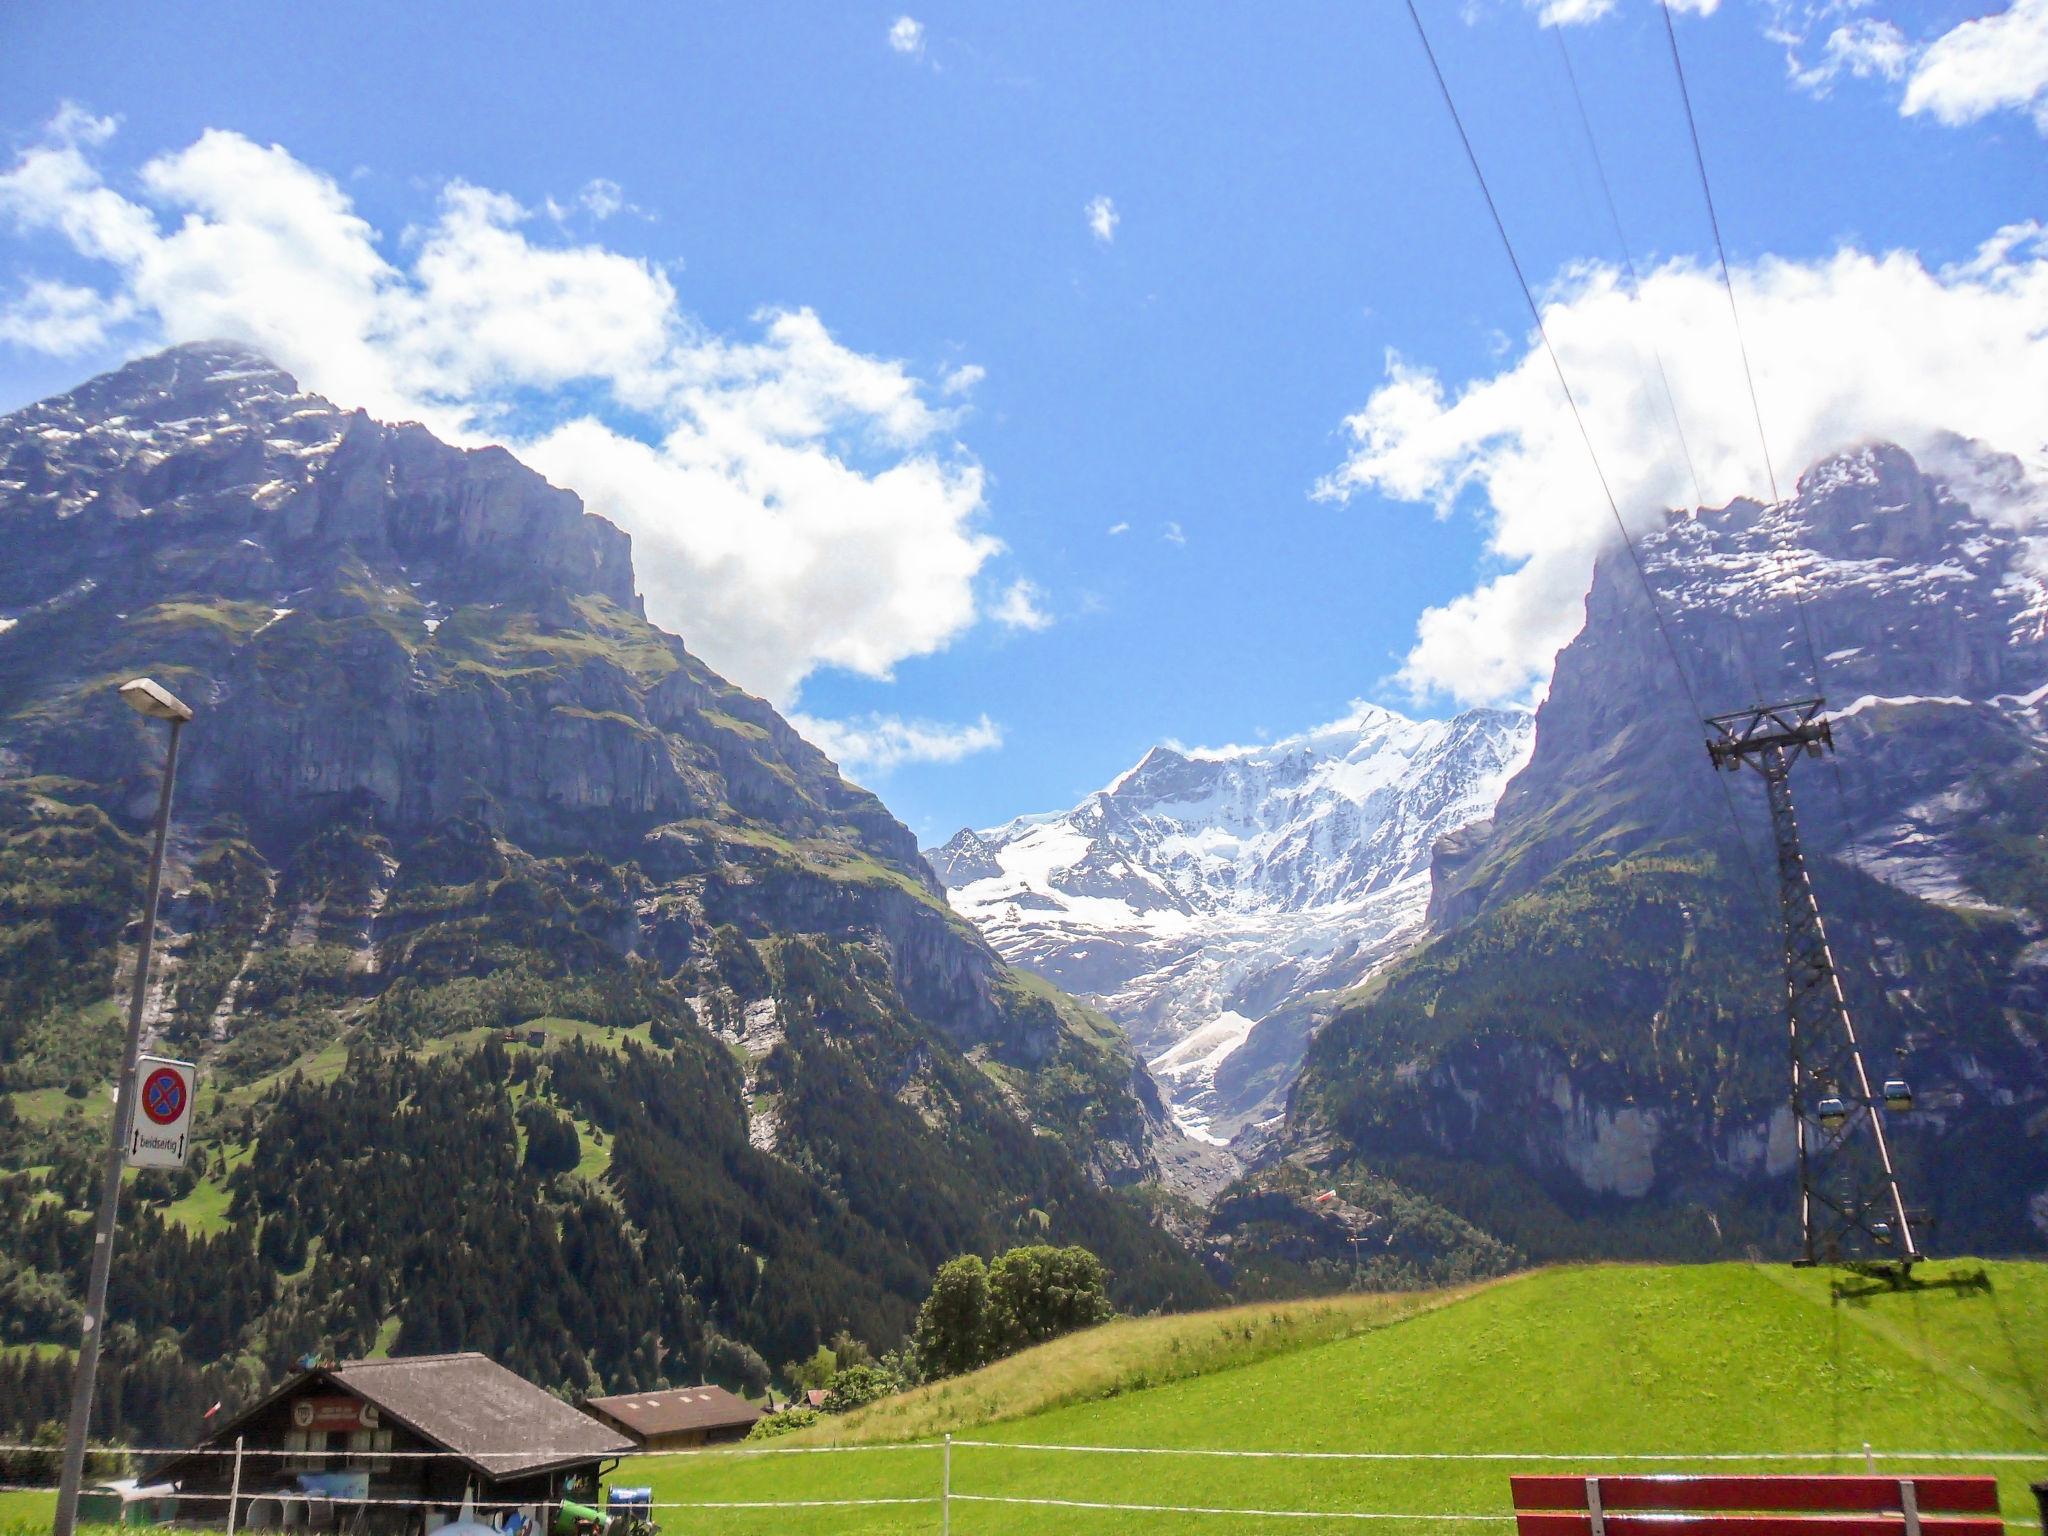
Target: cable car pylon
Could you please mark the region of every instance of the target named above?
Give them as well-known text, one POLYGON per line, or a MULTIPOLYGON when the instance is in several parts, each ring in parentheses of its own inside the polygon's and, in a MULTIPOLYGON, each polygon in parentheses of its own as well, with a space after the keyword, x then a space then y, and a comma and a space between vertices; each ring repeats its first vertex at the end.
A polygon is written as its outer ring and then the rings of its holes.
POLYGON ((1765 781, 1774 840, 1784 944, 1784 974, 1804 1264, 1895 1265, 1904 1273, 1923 1256, 1918 1249, 1884 1131, 1883 1110, 1911 1103, 1904 1081, 1886 1083, 1883 1098, 1873 1094, 1800 843, 1790 784, 1790 766, 1800 751, 1816 758, 1833 751, 1832 730, 1819 698, 1754 708, 1706 718, 1708 751, 1716 770, 1756 769, 1765 781))

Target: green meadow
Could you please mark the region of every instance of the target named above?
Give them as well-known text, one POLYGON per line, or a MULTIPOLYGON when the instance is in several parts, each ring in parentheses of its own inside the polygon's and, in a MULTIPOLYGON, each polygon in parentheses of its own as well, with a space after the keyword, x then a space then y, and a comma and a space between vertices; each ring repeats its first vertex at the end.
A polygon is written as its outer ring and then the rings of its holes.
MULTIPOLYGON (((953 1446, 951 1528, 954 1533, 1174 1533, 1363 1528, 1401 1534, 1506 1531, 1512 1470, 1686 1470, 1688 1458, 1799 1454, 1812 1460, 1696 1463, 1717 1470, 1861 1471, 1867 1447, 1885 1472, 1978 1470, 1998 1474, 2008 1528, 2030 1534, 2038 1519, 2027 1482, 2048 1477, 2048 1264, 1957 1260, 1922 1266, 1907 1289, 1855 1276, 1757 1265, 1567 1267, 1461 1290, 1413 1296, 1361 1296, 1113 1322, 775 1443, 770 1455, 718 1451, 629 1461, 612 1480, 653 1486, 660 1511, 663 1533, 920 1533, 940 1530, 944 1435, 990 1443, 953 1446), (1208 1450, 1375 1453, 1390 1459, 1284 1460, 1153 1453, 1208 1450), (1243 1512, 1181 1513, 995 1503, 1019 1497, 1243 1512), (1975 1466, 1943 1455, 1995 1451, 2021 1458, 1975 1466), (1343 1519, 1354 1514, 1487 1517, 1483 1520, 1343 1519), (869 1499, 930 1501, 854 1507, 814 1501, 869 1499), (1040 1445, 1121 1448, 1084 1453, 1032 1449, 1040 1445), (1321 1513, 1310 1519, 1248 1513, 1255 1510, 1321 1513)), ((0 1525, 23 1525, 31 1507, 0 1504, 0 1525)))
MULTIPOLYGON (((912 1417, 994 1445, 953 1448, 954 1495, 1339 1513, 1506 1515, 1511 1470, 1622 1470, 1576 1457, 1816 1453, 1800 1470, 1861 1470, 1867 1442, 1884 1470, 1966 1470, 1939 1452, 2000 1451, 2033 1458, 1979 1467, 2000 1475, 2007 1523, 2030 1533, 2037 1519, 2028 1480, 2048 1477, 2048 1264, 1956 1262, 1923 1266, 1905 1291, 1855 1277, 1766 1266, 1578 1267, 1535 1272, 1434 1303, 1427 1298, 1377 1298, 1383 1312, 1332 1338, 1176 1379, 1171 1347, 1139 1359, 1118 1335, 1175 1320, 1132 1320, 1060 1341, 976 1375, 1009 1374, 1007 1388, 969 1378, 911 1395, 912 1417), (1138 1448, 1486 1454, 1503 1460, 1292 1460, 1051 1452, 1016 1448, 1020 1443, 1138 1448), (1119 1361, 1096 1378, 1091 1399, 1006 1418, 1001 1397, 1029 1397, 1033 1378, 1059 1382, 1053 1397, 1080 1392, 1089 1359, 1119 1361), (982 1401, 995 1421, 977 1424, 931 1405, 950 1386, 955 1404, 982 1401)), ((653 1459, 625 1469, 665 1502, 920 1496, 939 1491, 941 1451, 925 1448, 759 1457, 713 1454, 653 1459)), ((1118 1512, 954 1501, 954 1532, 1179 1532, 1316 1528, 1325 1522, 1249 1515, 1118 1512)), ((935 1532, 939 1510, 917 1504, 866 1509, 664 1511, 663 1532, 935 1532)), ((1507 1530, 1499 1522, 1375 1521, 1375 1531, 1507 1530)), ((1786 1470, 1782 1463, 1715 1463, 1719 1470, 1786 1470)), ((865 1422, 847 1420, 845 1438, 871 1446, 865 1422)), ((1683 1470, 1684 1460, 1638 1462, 1640 1469, 1683 1470)), ((1237 1308, 1251 1320, 1292 1308, 1237 1308)))

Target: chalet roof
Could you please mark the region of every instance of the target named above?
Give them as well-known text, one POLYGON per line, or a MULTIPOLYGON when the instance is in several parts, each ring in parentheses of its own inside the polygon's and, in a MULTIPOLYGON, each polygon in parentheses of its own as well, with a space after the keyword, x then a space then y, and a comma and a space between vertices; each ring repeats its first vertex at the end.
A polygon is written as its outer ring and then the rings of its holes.
MULTIPOLYGON (((481 1353, 466 1352, 341 1363, 302 1371, 212 1433, 202 1445, 227 1442, 249 1421, 282 1398, 324 1383, 376 1405, 382 1415, 452 1453, 479 1473, 496 1480, 588 1463, 635 1449, 631 1441, 481 1353)), ((160 1475, 177 1473, 190 1453, 165 1464, 160 1475)))
POLYGON ((631 1443, 555 1396, 480 1353, 467 1353, 344 1363, 326 1370, 333 1380, 415 1431, 455 1452, 488 1475, 504 1477, 617 1454, 634 1448, 631 1443))
POLYGON ((585 1403, 584 1408, 616 1423, 642 1439, 686 1431, 751 1425, 763 1416, 761 1410, 723 1387, 702 1386, 592 1398, 585 1403))

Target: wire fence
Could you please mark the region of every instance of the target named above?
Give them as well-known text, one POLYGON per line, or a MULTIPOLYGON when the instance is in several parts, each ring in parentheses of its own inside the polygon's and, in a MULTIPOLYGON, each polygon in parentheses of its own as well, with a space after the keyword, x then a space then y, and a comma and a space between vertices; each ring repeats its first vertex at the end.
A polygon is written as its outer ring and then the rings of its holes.
MULTIPOLYGON (((1800 1451, 1674 1452, 1310 1450, 1104 1445, 945 1437, 940 1439, 814 1446, 735 1445, 672 1449, 634 1449, 598 1452, 585 1447, 478 1453, 474 1458, 446 1450, 238 1448, 233 1446, 141 1447, 111 1444, 89 1444, 88 1455, 170 1460, 206 1457, 253 1460, 264 1458, 549 1462, 578 1457, 604 1461, 721 1457, 830 1456, 941 1451, 948 1442, 956 1448, 1096 1455, 1247 1458, 1252 1459, 1417 1462, 1581 1462, 1604 1463, 1828 1462, 1846 1460, 1972 1462, 2048 1462, 2048 1447, 2038 1451, 1879 1450, 1867 1445, 1844 1449, 1800 1451)), ((58 1454, 62 1447, 24 1442, 0 1442, 0 1453, 58 1454)))
MULTIPOLYGON (((1672 1468, 1684 1465, 1822 1466, 1861 1462, 1866 1470, 1907 1463, 1946 1466, 2048 1466, 2048 1446, 2037 1452, 2004 1450, 1880 1450, 1872 1446, 1822 1451, 1652 1452, 1312 1450, 1171 1446, 1128 1446, 948 1437, 870 1445, 704 1447, 686 1451, 637 1450, 596 1455, 583 1448, 518 1453, 521 1464, 580 1456, 623 1464, 654 1458, 674 1464, 725 1459, 800 1456, 929 1455, 938 1460, 933 1492, 873 1493, 828 1497, 666 1498, 634 1503, 630 1510, 650 1513, 890 1509, 935 1511, 940 1531, 950 1536, 955 1506, 982 1506, 1105 1514, 1212 1517, 1281 1522, 1308 1520, 1413 1524, 1419 1527, 1512 1524, 1509 1510, 1306 1508, 1251 1502, 1236 1504, 1080 1497, 1059 1493, 987 1491, 987 1485, 961 1487, 956 1479, 956 1452, 1084 1457, 1216 1459, 1282 1463, 1590 1465, 1672 1468)), ((534 1499, 389 1496, 241 1485, 241 1464, 308 1455, 304 1450, 224 1446, 169 1448, 102 1446, 97 1451, 140 1459, 213 1457, 236 1459, 236 1489, 175 1494, 181 1515, 217 1512, 247 1530, 309 1523, 311 1511, 392 1508, 455 1513, 459 1504, 484 1519, 537 1507, 534 1499), (247 1519, 260 1500, 271 1502, 260 1522, 247 1519)), ((457 1462, 470 1472, 496 1458, 466 1457, 444 1450, 337 1450, 313 1453, 324 1461, 353 1459, 457 1462)), ((0 1454, 54 1454, 52 1446, 0 1443, 0 1454)), ((54 1487, 14 1485, 6 1491, 53 1494, 54 1487)))

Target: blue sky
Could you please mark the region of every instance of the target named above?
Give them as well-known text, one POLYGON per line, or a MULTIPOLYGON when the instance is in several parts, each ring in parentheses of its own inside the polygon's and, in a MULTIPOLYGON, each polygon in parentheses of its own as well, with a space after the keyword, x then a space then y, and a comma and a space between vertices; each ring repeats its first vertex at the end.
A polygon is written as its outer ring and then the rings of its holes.
MULTIPOLYGON (((0 124, 18 172, 0 202, 0 408, 12 409, 164 339, 230 323, 273 270, 194 273, 66 224, 101 189, 155 220, 151 241, 267 194, 226 150, 147 181, 141 168, 219 131, 279 151, 263 175, 322 177, 391 270, 365 362, 273 295, 253 336, 346 404, 412 401, 438 427, 538 444, 531 458, 593 499, 618 496, 643 558, 680 565, 656 613, 699 649, 833 738, 922 839, 1077 800, 1161 739, 1218 742, 1294 733, 1370 698, 1415 713, 1532 695, 1574 616, 1603 518, 1532 362, 1528 321, 1403 8, 1349 6, 914 6, 804 5, 12 6, 0 20, 0 124), (559 248, 570 298, 595 306, 573 333, 629 331, 644 308, 665 306, 660 338, 569 378, 507 348, 472 358, 447 338, 388 344, 391 291, 436 294, 422 251, 477 287, 559 248), (751 509, 805 498, 812 585, 783 591, 773 543, 748 543, 751 509), (681 465, 641 463, 617 439, 652 438, 686 423, 681 465), (21 174, 60 141, 91 184, 21 174), (667 549, 659 519, 728 520, 667 549), (848 497, 865 509, 858 541, 832 532, 848 497), (451 183, 501 196, 455 217, 451 183)), ((2018 46, 2048 9, 2021 0, 2008 38, 1960 36, 1978 7, 1725 3, 1677 23, 1785 480, 1813 453, 1866 433, 1957 428, 2029 452, 2045 431, 2014 414, 2048 333, 2038 229, 1985 243, 2048 212, 2048 108, 2018 46)), ((1616 255, 1552 37, 1530 8, 1475 2, 1421 7, 1528 273, 1556 301, 1568 372, 1581 372, 1630 517, 1693 496, 1641 384, 1644 345, 1668 358, 1709 501, 1763 488, 1701 206, 1657 7, 1619 0, 1564 32, 1647 290, 1633 308, 1602 284, 1616 255)), ((283 243, 287 259, 349 264, 339 243, 283 243)))

